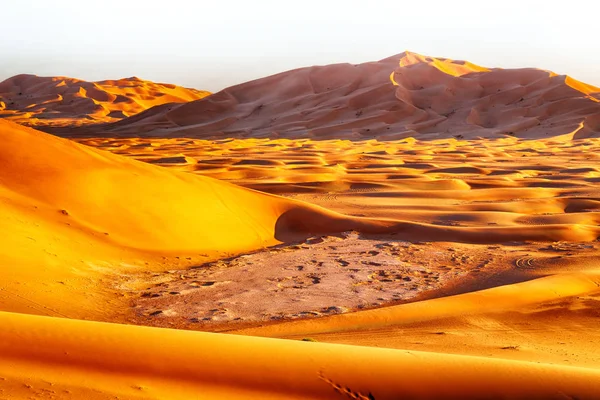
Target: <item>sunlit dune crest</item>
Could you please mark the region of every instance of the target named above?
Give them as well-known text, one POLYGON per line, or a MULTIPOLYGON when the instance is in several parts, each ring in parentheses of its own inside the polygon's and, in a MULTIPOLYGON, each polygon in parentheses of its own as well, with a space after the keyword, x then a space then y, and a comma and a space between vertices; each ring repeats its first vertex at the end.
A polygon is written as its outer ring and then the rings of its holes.
POLYGON ((600 88, 584 83, 574 79, 568 76, 565 79, 565 83, 569 86, 583 93, 588 95, 588 98, 596 102, 600 102, 600 88))
POLYGON ((430 57, 406 51, 399 62, 400 67, 406 67, 418 64, 427 64, 432 66, 447 74, 455 77, 459 77, 466 74, 478 72, 488 72, 491 70, 466 61, 457 61, 444 58, 440 58, 430 57))
POLYGON ((91 82, 65 77, 42 77, 24 74, 15 76, 0 83, 0 117, 31 126, 73 126, 104 122, 114 122, 135 114, 154 106, 169 103, 179 103, 192 101, 208 96, 209 92, 185 88, 170 84, 155 83, 134 77, 114 80, 91 82))

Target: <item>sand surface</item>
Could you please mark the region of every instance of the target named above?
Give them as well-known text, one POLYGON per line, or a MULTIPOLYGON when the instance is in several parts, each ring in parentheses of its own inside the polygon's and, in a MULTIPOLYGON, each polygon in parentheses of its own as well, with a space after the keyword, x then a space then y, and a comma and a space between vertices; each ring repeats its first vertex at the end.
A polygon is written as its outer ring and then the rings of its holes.
POLYGON ((352 398, 357 399, 437 398, 441 397, 479 399, 484 392, 488 398, 593 398, 600 388, 600 374, 597 369, 430 353, 281 340, 140 327, 5 313, 0 313, 3 328, 0 334, 0 347, 3 356, 0 362, 1 394, 13 398, 65 398, 114 399, 159 398, 182 399, 191 398, 274 399, 278 398, 301 399, 352 398))
POLYGON ((5 120, 0 120, 0 230, 0 398, 163 398, 167 399, 208 398, 344 398, 367 399, 428 398, 595 399, 600 391, 600 193, 598 89, 548 71, 487 69, 470 63, 404 53, 375 63, 306 68, 243 84, 196 101, 203 93, 133 79, 92 83, 117 97, 91 100, 103 109, 64 109, 64 99, 50 101, 46 109, 39 108, 41 93, 91 84, 75 80, 18 76, 0 84, 5 120), (120 91, 136 93, 121 117, 111 112, 120 91), (3 98, 21 88, 27 91, 10 109, 3 98), (70 141, 19 125, 15 121, 73 137, 70 141))

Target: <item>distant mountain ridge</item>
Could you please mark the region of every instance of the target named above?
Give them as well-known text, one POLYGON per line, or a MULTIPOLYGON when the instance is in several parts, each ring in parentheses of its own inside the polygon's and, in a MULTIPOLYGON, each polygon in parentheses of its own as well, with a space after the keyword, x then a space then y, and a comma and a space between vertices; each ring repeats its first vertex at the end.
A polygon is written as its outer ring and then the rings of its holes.
POLYGON ((570 134, 573 138, 600 136, 600 89, 552 72, 533 68, 515 69, 485 68, 468 62, 424 56, 416 53, 405 52, 379 61, 360 64, 337 64, 296 69, 230 87, 203 99, 183 104, 156 107, 107 127, 110 134, 194 137, 207 138, 250 137, 337 139, 398 139, 406 137, 427 138, 463 137, 467 138, 516 136, 526 138, 542 138, 570 134))
POLYGON ((35 75, 21 74, 0 82, 0 118, 4 118, 23 124, 37 127, 52 126, 76 126, 97 123, 114 122, 160 104, 187 102, 200 99, 210 94, 209 92, 185 88, 170 84, 156 83, 135 77, 113 80, 91 82, 65 77, 40 77, 35 75))
MULTIPOLYGON (((100 112, 105 120, 83 113, 80 118, 111 124, 99 126, 86 125, 78 129, 57 132, 67 134, 211 138, 301 138, 367 140, 371 139, 392 140, 408 137, 423 138, 494 138, 512 136, 534 139, 561 136, 573 139, 600 136, 600 89, 575 80, 568 76, 533 68, 512 69, 486 68, 469 62, 426 56, 411 52, 404 52, 378 61, 356 64, 336 64, 295 69, 230 87, 206 97, 191 99, 180 96, 180 103, 161 101, 152 107, 137 107, 138 112, 106 109, 100 112)), ((113 86, 121 87, 121 81, 103 81, 105 91, 110 93, 113 86)), ((55 125, 37 127, 51 132, 55 125)), ((89 107, 102 107, 95 101, 89 107)), ((119 104, 116 97, 112 104, 119 104)), ((160 100, 168 100, 165 94, 160 100)))

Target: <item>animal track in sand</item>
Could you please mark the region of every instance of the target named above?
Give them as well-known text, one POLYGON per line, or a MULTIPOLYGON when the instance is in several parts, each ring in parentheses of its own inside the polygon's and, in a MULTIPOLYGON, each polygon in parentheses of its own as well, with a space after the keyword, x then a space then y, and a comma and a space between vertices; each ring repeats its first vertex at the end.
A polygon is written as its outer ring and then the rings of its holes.
POLYGON ((592 243, 578 243, 560 242, 556 242, 547 246, 539 249, 543 251, 564 252, 579 251, 583 250, 594 249, 595 245, 592 243))
POLYGON ((319 378, 328 384, 338 393, 352 399, 363 400, 375 400, 376 398, 371 392, 367 393, 367 394, 352 390, 351 388, 342 384, 334 382, 334 381, 328 378, 321 372, 319 375, 319 378))
MULTIPOLYGON (((321 278, 318 274, 314 274, 298 275, 287 277, 280 277, 272 279, 267 279, 267 281, 275 284, 278 289, 286 289, 290 288, 297 289, 303 289, 311 285, 315 285, 321 283, 321 278)), ((268 289, 269 291, 273 291, 275 289, 268 289)))

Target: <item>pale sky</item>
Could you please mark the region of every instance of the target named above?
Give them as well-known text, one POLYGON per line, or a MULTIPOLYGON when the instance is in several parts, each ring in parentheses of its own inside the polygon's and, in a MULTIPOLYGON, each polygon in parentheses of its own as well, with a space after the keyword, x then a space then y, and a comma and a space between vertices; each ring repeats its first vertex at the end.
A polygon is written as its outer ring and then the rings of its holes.
POLYGON ((145 79, 216 91, 232 85, 298 67, 344 62, 357 63, 381 59, 408 50, 426 55, 465 60, 488 67, 539 67, 570 76, 600 87, 600 43, 597 19, 600 9, 598 0, 519 0, 473 1, 377 0, 363 1, 345 0, 255 0, 251 1, 225 0, 196 1, 172 0, 102 0, 1 0, 2 29, 0 40, 0 81, 20 73, 29 73, 45 76, 68 76, 88 80, 99 80, 135 76, 145 79))

